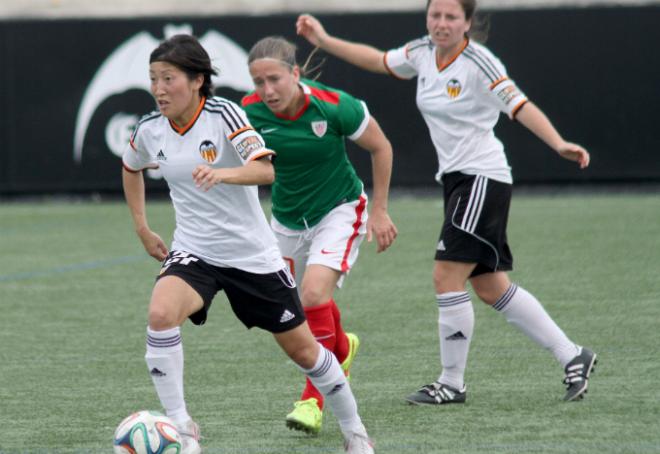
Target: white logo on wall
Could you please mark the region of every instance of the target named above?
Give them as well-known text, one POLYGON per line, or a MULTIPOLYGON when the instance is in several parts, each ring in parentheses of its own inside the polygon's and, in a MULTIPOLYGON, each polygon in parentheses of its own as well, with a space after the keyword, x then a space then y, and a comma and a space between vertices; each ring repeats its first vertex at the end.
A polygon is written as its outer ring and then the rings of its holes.
MULTIPOLYGON (((152 51, 159 45, 160 41, 147 32, 140 32, 119 46, 101 65, 85 92, 77 115, 74 139, 74 162, 82 163, 84 139, 91 120, 97 108, 109 97, 120 94, 132 89, 138 89, 150 92, 150 82, 148 74, 149 57, 152 51)), ((225 86, 244 92, 253 88, 247 65, 247 54, 241 47, 219 32, 210 30, 200 38, 200 42, 209 54, 215 68, 219 68, 219 75, 212 78, 213 86, 218 87, 225 86)), ((105 128, 105 139, 108 147, 114 155, 121 157, 139 116, 135 114, 118 112, 108 122, 105 128)), ((165 39, 177 34, 192 34, 192 27, 187 24, 177 26, 169 24, 164 27, 165 39)), ((148 175, 153 178, 160 178, 159 170, 148 170, 148 175)))
POLYGON ((121 157, 126 145, 129 141, 132 133, 136 124, 139 119, 138 115, 119 112, 114 115, 108 122, 105 129, 105 140, 108 147, 114 154, 121 157))

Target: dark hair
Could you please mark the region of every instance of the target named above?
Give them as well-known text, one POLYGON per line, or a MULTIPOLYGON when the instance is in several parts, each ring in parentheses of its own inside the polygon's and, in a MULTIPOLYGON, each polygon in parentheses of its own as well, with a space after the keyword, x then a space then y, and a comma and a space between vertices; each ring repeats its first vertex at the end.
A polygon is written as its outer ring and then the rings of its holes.
POLYGON ((199 42, 194 36, 183 34, 178 34, 164 41, 151 53, 149 63, 158 62, 165 62, 173 65, 184 71, 190 80, 192 80, 201 74, 205 77, 202 85, 199 90, 200 96, 209 97, 213 95, 211 79, 212 75, 217 75, 217 71, 212 65, 209 55, 199 42))
MULTIPOLYGON (((477 11, 477 0, 457 0, 464 11, 466 19, 472 21, 470 29, 465 36, 476 41, 484 43, 487 39, 490 26, 490 21, 488 16, 482 15, 477 11)), ((427 0, 426 9, 427 12, 433 0, 427 0)))
MULTIPOLYGON (((255 43, 248 54, 248 65, 256 60, 264 58, 276 59, 292 69, 297 65, 296 56, 297 46, 281 36, 268 36, 255 43)), ((312 58, 318 50, 316 47, 307 58, 300 70, 302 76, 311 78, 309 74, 320 69, 325 60, 323 60, 310 69, 312 58)), ((319 78, 320 72, 313 78, 319 78)))

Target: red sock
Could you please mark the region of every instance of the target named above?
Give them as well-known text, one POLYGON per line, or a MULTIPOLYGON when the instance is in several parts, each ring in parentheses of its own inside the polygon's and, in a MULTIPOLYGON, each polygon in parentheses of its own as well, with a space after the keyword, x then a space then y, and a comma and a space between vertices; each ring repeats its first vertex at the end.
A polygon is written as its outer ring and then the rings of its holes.
POLYGON ((341 324, 341 316, 340 311, 333 298, 329 302, 332 306, 333 315, 335 327, 335 331, 336 341, 335 348, 333 352, 337 358, 340 364, 346 359, 349 353, 349 342, 341 324))
MULTIPOLYGON (((334 302, 332 301, 316 306, 304 308, 306 317, 311 330, 317 341, 327 349, 333 353, 336 345, 335 324, 333 314, 333 308, 334 302)), ((319 404, 319 408, 323 408, 324 399, 322 394, 315 388, 309 379, 306 379, 306 385, 301 396, 301 400, 306 400, 310 398, 316 398, 319 404)))

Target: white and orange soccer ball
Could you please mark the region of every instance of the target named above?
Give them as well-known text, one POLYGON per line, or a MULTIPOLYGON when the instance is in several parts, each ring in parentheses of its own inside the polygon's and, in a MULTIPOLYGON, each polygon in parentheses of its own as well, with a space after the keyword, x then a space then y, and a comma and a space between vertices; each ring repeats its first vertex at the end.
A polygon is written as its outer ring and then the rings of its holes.
POLYGON ((154 411, 139 411, 125 418, 118 426, 114 434, 113 445, 115 454, 180 454, 182 445, 182 440, 173 421, 161 413, 154 411))

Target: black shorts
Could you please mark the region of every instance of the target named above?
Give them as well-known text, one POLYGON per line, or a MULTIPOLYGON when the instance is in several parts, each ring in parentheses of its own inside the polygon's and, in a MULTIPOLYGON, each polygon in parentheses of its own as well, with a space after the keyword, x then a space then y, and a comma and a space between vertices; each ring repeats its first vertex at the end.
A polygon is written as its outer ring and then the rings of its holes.
POLYGON ((513 258, 507 240, 506 232, 512 189, 512 185, 493 180, 481 175, 468 175, 457 171, 443 175, 442 180, 444 187, 444 221, 435 256, 436 260, 477 263, 471 277, 490 272, 512 270, 513 258))
POLYGON ((286 268, 273 273, 257 274, 233 268, 227 268, 210 265, 192 254, 181 251, 171 251, 164 261, 157 280, 165 276, 176 276, 184 280, 201 296, 204 303, 204 307, 189 317, 194 324, 199 325, 205 323, 212 301, 217 292, 223 290, 227 296, 233 311, 242 323, 248 328, 256 326, 272 333, 284 332, 294 328, 305 321, 304 311, 300 302, 294 280, 286 268))

